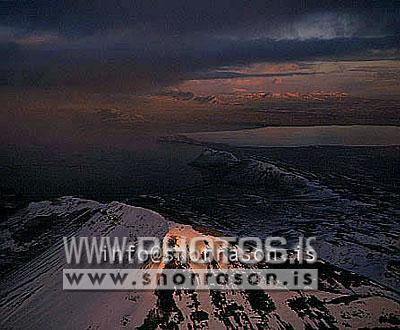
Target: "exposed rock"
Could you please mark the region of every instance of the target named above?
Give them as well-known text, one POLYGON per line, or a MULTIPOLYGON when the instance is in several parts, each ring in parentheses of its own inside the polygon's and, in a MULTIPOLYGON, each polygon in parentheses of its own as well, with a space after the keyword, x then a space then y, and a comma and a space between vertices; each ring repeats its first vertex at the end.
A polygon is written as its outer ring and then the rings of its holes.
MULTIPOLYGON (((1 284, 0 321, 2 329, 45 328, 70 329, 106 329, 139 327, 143 329, 202 328, 241 328, 306 329, 377 327, 395 327, 399 321, 399 308, 398 295, 362 277, 322 262, 315 263, 311 268, 318 268, 320 281, 318 291, 217 291, 213 290, 203 291, 110 291, 99 292, 89 291, 68 292, 62 290, 62 269, 68 267, 65 262, 63 244, 55 243, 42 253, 23 265, 1 284)), ((64 197, 55 203, 45 202, 32 204, 18 216, 25 214, 31 220, 43 216, 59 216, 63 214, 72 214, 84 206, 94 212, 86 222, 73 233, 77 236, 96 236, 127 237, 148 236, 165 237, 178 247, 183 239, 203 235, 209 239, 214 237, 195 231, 190 227, 166 221, 162 216, 152 211, 115 202, 107 204, 64 197)), ((177 262, 172 263, 175 268, 188 267, 177 262)), ((213 268, 222 268, 219 264, 214 264, 213 268)))
POLYGON ((197 167, 205 169, 214 170, 229 170, 234 166, 239 164, 240 160, 235 156, 233 154, 226 151, 220 151, 208 148, 203 151, 204 152, 191 163, 191 165, 197 167))
POLYGON ((226 182, 233 184, 243 184, 254 185, 275 186, 280 185, 288 187, 300 185, 304 186, 308 184, 308 180, 298 175, 282 169, 270 163, 252 159, 245 159, 241 160, 229 152, 210 149, 206 149, 202 154, 191 163, 192 166, 199 168, 211 178, 215 177, 226 182))

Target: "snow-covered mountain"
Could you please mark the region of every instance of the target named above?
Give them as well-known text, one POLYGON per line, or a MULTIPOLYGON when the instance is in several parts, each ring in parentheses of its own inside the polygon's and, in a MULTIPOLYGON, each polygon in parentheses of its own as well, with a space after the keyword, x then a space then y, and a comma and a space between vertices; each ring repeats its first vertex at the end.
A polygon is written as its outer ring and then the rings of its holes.
MULTIPOLYGON (((13 272, 7 274, 1 284, 1 329, 43 329, 103 329, 139 327, 143 329, 200 328, 262 328, 269 327, 274 329, 303 328, 351 328, 381 326, 385 327, 396 326, 400 306, 398 295, 364 278, 322 262, 317 263, 320 281, 318 291, 207 291, 135 291, 75 292, 62 290, 62 269, 68 267, 65 262, 62 239, 56 241, 17 265, 13 272)), ((69 197, 52 201, 33 203, 10 219, 6 230, 2 229, 2 252, 6 245, 16 256, 25 252, 41 239, 52 236, 60 237, 64 235, 127 237, 150 236, 175 238, 178 243, 180 237, 203 235, 189 226, 184 226, 168 221, 153 211, 116 202, 106 204, 69 197), (21 236, 21 230, 30 231, 21 236), (60 222, 68 222, 63 226, 60 222)))

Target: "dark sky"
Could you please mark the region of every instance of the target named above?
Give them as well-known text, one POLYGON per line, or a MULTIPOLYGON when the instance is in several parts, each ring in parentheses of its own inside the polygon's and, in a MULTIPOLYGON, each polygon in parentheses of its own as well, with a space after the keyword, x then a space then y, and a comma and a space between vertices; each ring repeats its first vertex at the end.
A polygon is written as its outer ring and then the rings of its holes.
POLYGON ((170 84, 197 72, 226 66, 264 62, 279 62, 308 60, 328 58, 332 60, 398 57, 400 42, 400 1, 320 1, 263 1, 255 0, 241 1, 213 0, 184 1, 172 0, 154 1, 150 0, 136 1, 90 1, 86 0, 62 1, 55 0, 47 1, 1 0, 0 5, 0 52, 1 86, 34 86, 39 87, 70 86, 95 90, 139 91, 170 84))

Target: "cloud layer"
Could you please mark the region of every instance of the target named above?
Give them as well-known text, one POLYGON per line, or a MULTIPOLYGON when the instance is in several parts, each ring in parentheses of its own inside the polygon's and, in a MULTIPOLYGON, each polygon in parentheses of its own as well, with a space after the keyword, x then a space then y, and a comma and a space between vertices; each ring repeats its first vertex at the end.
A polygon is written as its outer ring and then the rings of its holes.
POLYGON ((121 1, 1 1, 0 6, 3 14, 0 21, 1 84, 8 86, 71 86, 93 90, 142 91, 169 84, 192 75, 197 72, 219 67, 267 61, 282 62, 319 58, 376 57, 398 56, 400 41, 400 10, 396 1, 258 1, 176 1, 121 1))

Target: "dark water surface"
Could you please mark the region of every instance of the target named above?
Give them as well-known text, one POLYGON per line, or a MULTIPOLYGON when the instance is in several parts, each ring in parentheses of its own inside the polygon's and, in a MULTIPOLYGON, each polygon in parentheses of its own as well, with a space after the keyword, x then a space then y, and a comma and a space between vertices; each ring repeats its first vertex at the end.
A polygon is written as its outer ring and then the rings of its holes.
POLYGON ((394 126, 377 126, 355 125, 353 126, 321 126, 299 127, 267 127, 234 131, 230 131, 199 133, 195 133, 187 134, 187 136, 196 140, 200 141, 216 143, 223 143, 235 146, 301 146, 324 145, 354 146, 381 145, 400 145, 400 127, 394 126))
POLYGON ((137 194, 150 193, 164 193, 202 182, 199 173, 187 165, 203 148, 194 146, 161 144, 153 140, 145 141, 141 145, 123 149, 98 147, 70 150, 40 146, 21 147, 15 146, 1 146, 0 151, 0 168, 1 172, 0 191, 6 197, 12 195, 19 201, 38 201, 68 195, 78 196, 103 201, 122 200, 137 194))

